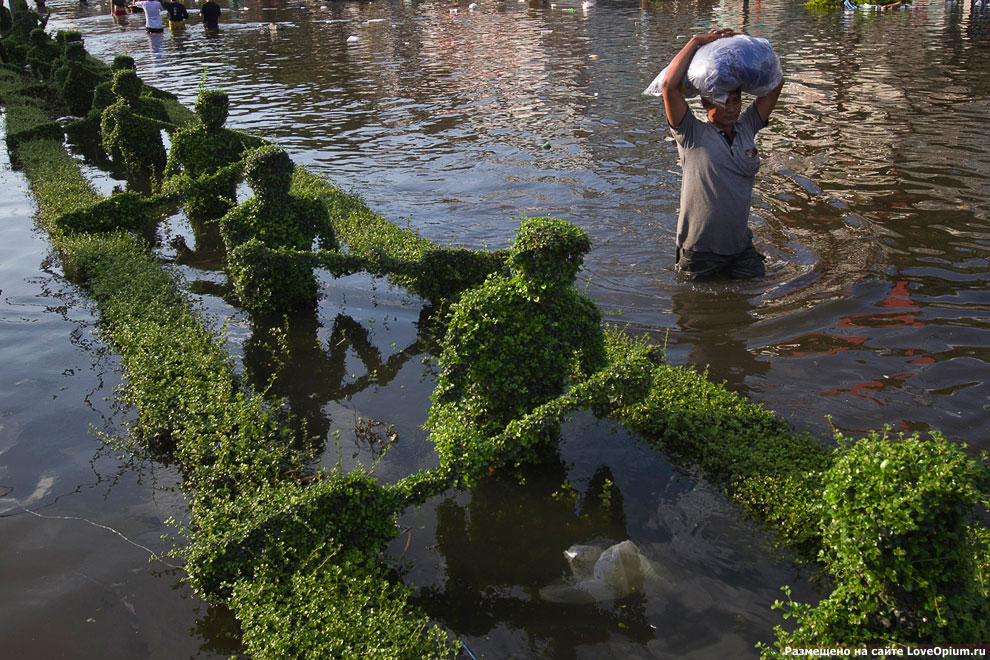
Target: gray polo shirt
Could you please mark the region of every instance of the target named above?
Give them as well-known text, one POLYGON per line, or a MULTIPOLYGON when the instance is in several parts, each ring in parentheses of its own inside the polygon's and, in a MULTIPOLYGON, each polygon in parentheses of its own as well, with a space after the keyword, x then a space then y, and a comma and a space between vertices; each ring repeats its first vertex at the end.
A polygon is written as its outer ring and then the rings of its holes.
POLYGON ((727 255, 736 254, 746 249, 753 236, 748 224, 754 179, 761 163, 755 143, 755 134, 766 125, 752 103, 740 116, 735 127, 735 135, 731 147, 721 132, 711 122, 698 120, 689 109, 677 128, 670 127, 677 143, 682 169, 680 208, 677 227, 677 244, 679 248, 727 255))

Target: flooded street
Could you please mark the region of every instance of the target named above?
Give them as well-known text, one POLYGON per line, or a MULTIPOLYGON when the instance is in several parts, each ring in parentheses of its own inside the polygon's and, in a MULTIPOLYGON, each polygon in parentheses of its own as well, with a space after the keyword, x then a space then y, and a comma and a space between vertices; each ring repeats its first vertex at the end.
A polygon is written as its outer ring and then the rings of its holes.
MULTIPOLYGON (((117 53, 131 54, 145 82, 175 93, 189 107, 202 85, 231 94, 230 126, 273 139, 299 163, 360 194, 371 208, 439 243, 493 249, 508 246, 522 216, 555 216, 587 229, 594 243, 579 284, 612 321, 665 346, 670 362, 708 368, 709 376, 823 438, 835 428, 854 436, 872 429, 937 430, 978 452, 990 443, 990 8, 933 0, 886 12, 813 12, 791 2, 478 2, 224 0, 219 34, 191 24, 183 32, 148 36, 139 20, 120 26, 93 0, 87 9, 74 2, 49 2, 49 29, 79 29, 90 53, 108 62, 117 53), (661 99, 640 94, 693 32, 724 26, 769 39, 782 60, 786 84, 769 126, 757 140, 763 154, 752 218, 757 247, 770 257, 767 278, 742 283, 684 284, 672 269, 680 181, 677 151, 664 121, 661 99)), ((429 614, 481 658, 752 658, 782 620, 769 606, 787 583, 805 600, 816 597, 805 573, 765 548, 762 533, 696 477, 610 424, 581 417, 565 425, 561 461, 519 484, 490 483, 408 513, 392 550, 429 614), (617 606, 576 607, 540 601, 535 594, 564 575, 563 551, 573 543, 631 538, 669 576, 661 587, 617 606)), ((184 516, 184 502, 171 468, 125 458, 103 445, 98 433, 118 434, 127 417, 106 400, 120 381, 114 356, 91 334, 96 322, 84 296, 61 278, 43 235, 33 228, 24 179, 0 162, 0 327, 0 530, 4 592, 0 645, 16 658, 220 658, 238 652, 235 621, 190 595, 172 558, 147 559, 168 550, 166 518, 184 516)), ((329 437, 325 463, 369 463, 378 453, 356 429, 370 420, 393 426, 399 438, 375 472, 390 481, 436 461, 423 424, 435 375, 417 328, 424 322, 422 301, 381 281, 353 276, 326 283, 317 319, 292 337, 293 362, 285 366, 276 389, 329 437)), ((252 381, 265 383, 264 333, 229 302, 216 261, 181 266, 208 311, 228 323, 230 349, 252 381)), ((161 245, 189 231, 179 217, 162 228, 161 245)), ((108 193, 116 181, 87 164, 93 180, 108 193)))

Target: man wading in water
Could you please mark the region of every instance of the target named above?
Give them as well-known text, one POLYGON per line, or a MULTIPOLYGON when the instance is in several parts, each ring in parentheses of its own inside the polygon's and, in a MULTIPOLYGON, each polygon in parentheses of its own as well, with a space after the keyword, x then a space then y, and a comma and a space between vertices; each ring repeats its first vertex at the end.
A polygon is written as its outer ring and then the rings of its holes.
POLYGON ((758 97, 741 115, 741 91, 731 92, 723 105, 702 98, 708 122, 699 121, 690 110, 680 85, 698 48, 721 38, 733 36, 732 29, 719 29, 693 36, 669 64, 662 86, 665 113, 678 147, 682 168, 681 200, 677 228, 677 269, 689 279, 705 279, 721 273, 735 279, 758 277, 765 273, 762 255, 754 248, 748 223, 754 179, 761 163, 754 141, 756 133, 767 125, 768 119, 777 102, 784 81, 766 95, 758 97))

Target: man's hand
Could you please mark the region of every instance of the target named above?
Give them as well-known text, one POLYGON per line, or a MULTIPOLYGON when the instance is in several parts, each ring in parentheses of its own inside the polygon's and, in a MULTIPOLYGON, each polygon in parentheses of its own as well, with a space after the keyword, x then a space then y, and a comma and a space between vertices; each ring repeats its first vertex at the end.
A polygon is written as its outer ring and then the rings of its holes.
POLYGON ((693 36, 692 38, 698 42, 698 46, 705 45, 721 38, 730 37, 734 36, 736 34, 731 28, 723 28, 721 29, 714 29, 710 30, 706 33, 701 33, 693 36))

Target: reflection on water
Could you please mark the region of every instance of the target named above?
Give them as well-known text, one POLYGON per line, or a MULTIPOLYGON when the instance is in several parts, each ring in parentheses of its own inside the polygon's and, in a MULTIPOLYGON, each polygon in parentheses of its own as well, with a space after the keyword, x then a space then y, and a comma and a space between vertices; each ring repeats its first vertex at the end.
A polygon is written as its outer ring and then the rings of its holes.
MULTIPOLYGON (((206 33, 200 25, 151 38, 139 20, 117 26, 101 8, 51 1, 51 29, 80 28, 90 51, 108 62, 117 53, 132 54, 145 81, 173 92, 190 107, 203 81, 230 93, 230 126, 276 139, 300 162, 359 192, 373 208, 441 243, 500 248, 509 243, 521 215, 552 215, 580 224, 595 241, 581 285, 615 321, 664 345, 670 361, 694 366, 814 432, 863 431, 889 424, 905 430, 934 428, 988 450, 990 331, 990 149, 990 16, 972 3, 922 0, 892 12, 811 13, 793 2, 559 1, 450 3, 386 0, 370 3, 267 0, 225 4, 221 31, 206 33), (783 61, 786 81, 779 109, 760 139, 765 161, 757 183, 752 219, 757 243, 771 258, 767 276, 759 281, 695 286, 677 281, 672 266, 680 171, 658 100, 639 94, 690 33, 721 25, 771 39, 783 61)), ((790 564, 763 553, 759 536, 725 502, 620 431, 596 424, 566 424, 560 462, 517 483, 502 477, 405 515, 404 532, 391 549, 432 615, 490 658, 756 657, 753 647, 781 620, 768 608, 782 583, 808 589, 790 564), (562 552, 573 543, 618 542, 627 537, 677 578, 670 593, 646 593, 625 603, 563 609, 537 599, 538 589, 567 575, 562 552)), ((283 323, 247 318, 234 307, 219 262, 223 250, 211 227, 190 227, 178 213, 154 236, 162 254, 174 260, 210 312, 227 321, 228 344, 246 379, 283 397, 327 444, 328 465, 348 448, 346 463, 380 458, 362 439, 385 429, 397 439, 377 467, 380 478, 394 480, 437 460, 423 429, 434 373, 424 358, 432 319, 420 300, 363 276, 329 280, 317 316, 283 323)), ((108 467, 87 433, 93 407, 116 382, 90 366, 67 336, 86 337, 89 312, 37 285, 59 280, 41 266, 47 249, 25 224, 3 224, 1 245, 36 246, 3 253, 4 408, 0 429, 0 512, 25 503, 53 514, 95 517, 158 551, 163 518, 181 515, 182 504, 126 467, 108 467), (117 484, 94 496, 93 482, 117 484)), ((19 539, 3 568, 21 576, 0 628, 4 648, 26 649, 40 629, 66 631, 65 639, 101 639, 103 648, 75 648, 74 657, 215 657, 238 651, 220 640, 233 627, 223 610, 210 610, 171 592, 175 579, 149 579, 145 556, 116 538, 19 515, 2 519, 5 538, 19 539)), ((76 147, 78 157, 104 194, 123 182, 102 158, 76 147)))
POLYGON ((748 349, 740 334, 756 321, 752 314, 753 305, 748 297, 741 293, 722 287, 704 288, 698 287, 681 290, 673 295, 671 307, 681 331, 677 340, 687 345, 689 349, 686 362, 700 370, 707 370, 709 379, 715 382, 723 382, 729 390, 746 393, 746 380, 749 376, 766 373, 771 366, 768 362, 759 360, 756 354, 748 349))

